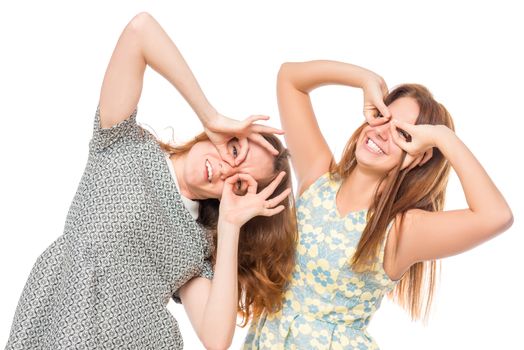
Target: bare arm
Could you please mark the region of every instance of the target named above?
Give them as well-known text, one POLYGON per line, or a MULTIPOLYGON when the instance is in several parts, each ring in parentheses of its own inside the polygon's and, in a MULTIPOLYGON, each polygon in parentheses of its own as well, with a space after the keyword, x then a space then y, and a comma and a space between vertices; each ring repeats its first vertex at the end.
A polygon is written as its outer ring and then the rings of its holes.
POLYGON ((127 118, 135 109, 140 98, 146 65, 150 66, 177 88, 193 109, 202 122, 206 121, 217 112, 214 109, 207 100, 186 62, 175 45, 154 18, 147 13, 143 12, 136 15, 124 29, 117 43, 107 68, 102 85, 100 97, 100 109, 101 127, 107 128, 127 118))
MULTIPOLYGON (((458 175, 469 207, 465 209, 440 212, 429 212, 422 210, 412 210, 407 212, 405 221, 400 229, 398 237, 396 259, 399 275, 415 262, 442 258, 460 253, 470 249, 492 238, 496 235, 506 230, 512 225, 513 219, 512 212, 502 195, 477 159, 455 134, 452 130, 444 126, 432 126, 426 125, 414 126, 403 123, 401 128, 406 128, 415 141, 418 129, 427 134, 434 144, 444 155, 458 175)), ((402 145, 403 141, 392 132, 393 137, 402 145)))
POLYGON ((177 47, 154 18, 145 11, 135 16, 124 29, 118 41, 105 73, 100 96, 100 116, 102 128, 108 128, 127 118, 135 109, 140 98, 143 82, 144 72, 147 65, 151 67, 165 78, 179 91, 195 112, 202 123, 207 134, 217 149, 222 158, 232 165, 238 165, 245 159, 249 146, 248 139, 259 144, 273 154, 278 153, 274 147, 262 137, 259 133, 283 133, 279 130, 266 126, 253 123, 259 120, 266 120, 270 117, 262 115, 254 115, 242 121, 235 120, 224 116, 217 112, 208 101, 194 76, 177 47), (229 153, 227 145, 232 137, 239 139, 240 153, 236 159, 229 153))
POLYGON ((256 215, 269 216, 275 215, 284 210, 284 206, 279 204, 290 195, 292 189, 288 188, 270 200, 266 200, 273 192, 286 173, 281 172, 269 185, 257 194, 257 182, 249 174, 237 174, 227 179, 224 188, 220 204, 220 211, 217 229, 218 240, 217 245, 217 257, 212 281, 201 278, 196 278, 185 284, 180 290, 180 297, 191 322, 198 336, 207 349, 227 349, 231 344, 236 324, 238 293, 237 271, 238 265, 238 244, 240 227, 256 215), (243 196, 234 195, 233 187, 239 179, 246 181, 248 185, 247 193, 243 196))
POLYGON ((207 349, 228 349, 234 334, 236 322, 238 291, 237 286, 238 250, 239 228, 233 225, 222 224, 218 227, 219 233, 217 243, 217 257, 214 269, 214 276, 212 281, 201 277, 194 278, 183 286, 180 290, 180 297, 189 318, 199 338, 207 349))
MULTIPOLYGON (((372 72, 361 67, 341 62, 320 60, 306 62, 282 64, 277 79, 277 95, 281 121, 285 134, 286 143, 292 156, 291 160, 297 177, 299 193, 300 194, 319 176, 328 171, 333 155, 320 130, 312 107, 309 92, 318 87, 330 84, 338 84, 363 88, 370 86, 370 90, 378 93, 368 99, 369 105, 376 105, 385 116, 390 115, 382 101, 383 94, 387 92, 387 88, 382 78, 372 72)), ((374 113, 365 106, 365 113, 367 118, 372 118, 374 113)))

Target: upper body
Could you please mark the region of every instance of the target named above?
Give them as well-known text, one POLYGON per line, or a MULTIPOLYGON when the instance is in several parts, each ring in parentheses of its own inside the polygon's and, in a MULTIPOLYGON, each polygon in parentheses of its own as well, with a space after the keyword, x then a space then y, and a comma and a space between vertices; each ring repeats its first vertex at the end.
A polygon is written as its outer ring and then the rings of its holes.
MULTIPOLYGON (((231 342, 236 323, 237 311, 250 312, 251 307, 276 304, 276 297, 257 297, 265 290, 270 290, 271 286, 260 286, 260 290, 245 281, 258 281, 257 266, 265 266, 264 257, 249 253, 257 247, 238 248, 242 241, 249 238, 270 237, 280 245, 282 251, 293 251, 292 238, 294 234, 288 225, 275 225, 291 215, 289 200, 290 188, 289 171, 285 172, 287 161, 282 147, 277 151, 278 141, 271 133, 283 133, 276 129, 253 123, 259 120, 268 120, 267 116, 255 115, 241 121, 228 118, 217 112, 207 99, 180 52, 155 19, 147 13, 140 13, 134 17, 123 31, 105 74, 100 96, 101 126, 107 128, 120 122, 137 105, 141 92, 145 67, 149 66, 166 78, 184 97, 204 126, 205 133, 180 152, 173 148, 173 163, 181 194, 192 200, 199 200, 209 215, 198 218, 214 235, 214 276, 212 280, 197 277, 184 284, 180 290, 180 298, 196 332, 206 348, 227 348, 231 342), (242 288, 253 299, 247 304, 248 310, 242 310, 238 289, 242 288), (239 252, 245 251, 255 257, 247 260, 239 252), (252 223, 255 227, 247 237, 246 228, 252 223), (250 264, 248 268, 238 268, 241 263, 250 264)), ((276 266, 271 271, 273 282, 283 288, 286 273, 281 273, 281 267, 276 266)), ((279 259, 292 260, 291 253, 285 253, 279 259)), ((262 247, 269 244, 270 240, 262 243, 262 247)))
POLYGON ((299 236, 296 258, 296 264, 291 282, 284 295, 284 308, 276 313, 266 313, 252 323, 245 340, 243 349, 348 349, 376 349, 376 343, 366 329, 374 314, 381 304, 383 297, 396 286, 397 281, 392 281, 385 272, 383 267, 384 245, 382 243, 373 267, 364 272, 356 272, 350 268, 351 258, 355 251, 366 223, 367 210, 359 210, 346 213, 342 215, 336 210, 335 199, 341 184, 341 179, 330 175, 327 171, 301 193, 296 202, 296 206, 299 236))
MULTIPOLYGON (((298 181, 299 195, 318 177, 328 171, 342 176, 343 182, 336 199, 337 211, 343 213, 367 208, 395 219, 385 249, 384 268, 391 279, 398 280, 420 262, 430 262, 468 250, 506 230, 512 223, 512 213, 504 198, 476 158, 454 133, 451 118, 443 106, 434 101, 428 90, 418 85, 405 85, 389 93, 384 80, 376 74, 358 66, 332 61, 312 61, 300 63, 284 63, 280 70, 277 84, 280 115, 296 176, 298 181), (339 164, 333 165, 333 156, 318 126, 309 96, 311 90, 326 84, 340 84, 362 88, 364 95, 366 123, 360 127, 349 142, 339 164), (447 175, 451 166, 461 180, 468 207, 462 210, 444 211, 442 207, 447 175), (421 195, 414 194, 405 202, 402 197, 410 192, 408 184, 421 195), (391 205, 389 212, 376 206, 384 198, 383 202, 391 205), (392 190, 393 198, 388 202, 384 189, 392 190)), ((383 238, 387 220, 377 219, 383 238)), ((373 240, 373 232, 369 232, 368 239, 373 240)))
MULTIPOLYGON (((140 328, 171 334, 177 330, 165 307, 166 297, 173 294, 182 301, 197 334, 207 349, 228 348, 233 335, 239 303, 239 285, 243 276, 238 274, 239 264, 238 249, 245 227, 256 217, 266 218, 255 237, 259 237, 264 233, 271 237, 289 240, 295 234, 288 228, 278 224, 291 213, 289 202, 289 172, 284 172, 287 162, 285 152, 272 142, 279 130, 254 123, 269 118, 257 114, 239 122, 219 114, 208 101, 178 49, 152 16, 146 13, 138 13, 124 29, 111 56, 102 84, 89 162, 66 222, 66 230, 71 229, 76 240, 71 243, 60 240, 44 256, 46 262, 62 259, 64 251, 74 251, 73 260, 80 263, 66 265, 66 269, 56 271, 52 285, 60 287, 60 278, 66 278, 82 266, 95 274, 84 274, 86 284, 74 286, 91 302, 81 303, 86 315, 94 315, 101 305, 94 296, 102 289, 122 317, 132 320, 128 326, 130 330, 140 332, 140 328), (170 157, 180 192, 171 176, 161 143, 149 133, 137 126, 134 118, 142 89, 144 72, 148 65, 163 76, 182 94, 203 124, 206 135, 189 148, 170 157), (198 224, 183 205, 180 194, 189 199, 210 202, 211 221, 198 224), (143 303, 125 302, 112 286, 126 286, 119 278, 136 283, 125 291, 140 298, 143 303), (95 209, 99 212, 117 210, 117 215, 100 214, 102 222, 89 222, 88 212, 95 209), (98 276, 96 266, 101 264, 112 269, 115 274, 98 276), (159 315, 159 322, 142 317, 137 309, 144 308, 151 315, 159 315), (120 189, 132 194, 128 196, 114 192, 115 181, 120 189), (112 231, 123 229, 128 235, 116 234, 112 231), (125 271, 146 271, 138 276, 125 271), (196 250, 197 260, 188 262, 196 250), (211 280, 211 259, 215 267, 211 280), (83 266, 81 262, 85 257, 90 263, 83 266), (80 235, 94 230, 95 234, 80 235), (106 247, 109 253, 100 255, 106 247)), ((92 327, 85 328, 85 335, 94 341, 114 332, 111 328, 99 328, 106 323, 90 316, 92 327)), ((42 302, 61 307, 61 299, 55 289, 45 288, 37 292, 46 295, 42 302)), ((138 341, 154 343, 134 332, 133 338, 125 337, 122 347, 138 341)), ((32 293, 27 286, 19 305, 20 310, 32 307, 26 296, 32 293)), ((250 304, 257 306, 276 303, 263 297, 250 304)), ((181 339, 176 336, 166 343, 171 347, 181 347, 181 339)), ((42 271, 37 268, 26 285, 30 286, 42 271)), ((20 327, 32 332, 26 321, 22 320, 20 327)), ((258 291, 249 285, 248 292, 258 297, 258 291)), ((285 279, 278 275, 274 282, 283 285, 285 279)), ((292 253, 292 243, 281 244, 292 253)), ((247 272, 257 275, 257 266, 247 272)), ((71 327, 81 327, 71 319, 71 327)), ((280 266, 270 270, 279 272, 280 266)))
POLYGON ((91 349, 111 349, 117 346, 128 348, 158 348, 164 346, 182 349, 182 338, 176 322, 165 307, 171 296, 178 300, 180 288, 194 277, 212 279, 213 272, 210 260, 213 242, 203 227, 196 222, 186 208, 170 174, 164 154, 153 135, 136 124, 137 109, 125 120, 110 128, 100 129, 100 115, 97 107, 93 128, 93 136, 89 144, 88 161, 67 215, 63 234, 40 255, 31 272, 19 302, 7 346, 8 349, 29 348, 70 349, 84 346, 91 349))

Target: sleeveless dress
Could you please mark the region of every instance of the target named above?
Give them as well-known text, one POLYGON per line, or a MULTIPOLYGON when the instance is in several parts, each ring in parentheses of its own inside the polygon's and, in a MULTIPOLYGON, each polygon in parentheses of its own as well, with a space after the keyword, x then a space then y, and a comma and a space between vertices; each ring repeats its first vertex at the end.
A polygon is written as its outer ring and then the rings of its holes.
POLYGON ((252 323, 242 349, 356 349, 363 350, 378 349, 377 345, 367 332, 366 327, 375 311, 379 308, 383 296, 394 288, 397 282, 390 279, 383 269, 384 243, 382 245, 373 270, 357 274, 349 266, 350 260, 356 250, 361 235, 365 227, 367 210, 351 212, 344 217, 339 216, 334 199, 342 181, 332 180, 327 172, 319 178, 298 198, 296 203, 299 237, 296 254, 296 263, 290 284, 284 295, 283 309, 273 314, 264 314, 252 323))
POLYGON ((100 128, 98 107, 95 114, 92 139, 89 144, 89 155, 86 167, 66 218, 63 234, 38 257, 19 300, 6 349, 36 349, 55 350, 86 349, 182 349, 183 343, 177 323, 165 306, 171 298, 180 303, 178 295, 179 288, 196 275, 212 279, 213 273, 209 258, 212 247, 211 238, 193 218, 182 202, 164 153, 151 133, 136 124, 137 109, 125 120, 109 128, 100 128))

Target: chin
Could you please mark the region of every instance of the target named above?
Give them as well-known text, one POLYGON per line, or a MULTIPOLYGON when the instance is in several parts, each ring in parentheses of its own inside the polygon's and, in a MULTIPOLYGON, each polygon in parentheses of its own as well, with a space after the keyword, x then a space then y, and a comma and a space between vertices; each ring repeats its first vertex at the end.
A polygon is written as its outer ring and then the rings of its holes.
POLYGON ((384 175, 388 173, 390 171, 386 168, 385 168, 383 164, 377 164, 377 162, 374 162, 369 160, 364 157, 361 158, 357 157, 356 159, 357 163, 357 167, 358 167, 364 170, 371 171, 378 174, 382 174, 384 175))

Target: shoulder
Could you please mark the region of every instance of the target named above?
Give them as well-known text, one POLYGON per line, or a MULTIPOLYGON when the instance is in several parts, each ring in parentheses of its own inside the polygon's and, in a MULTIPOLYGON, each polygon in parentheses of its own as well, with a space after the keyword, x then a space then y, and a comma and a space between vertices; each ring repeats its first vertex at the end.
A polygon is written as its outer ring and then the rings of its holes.
POLYGON ((299 186, 298 197, 307 197, 318 190, 327 186, 336 184, 337 180, 330 172, 325 172, 320 176, 306 184, 300 184, 299 186))

